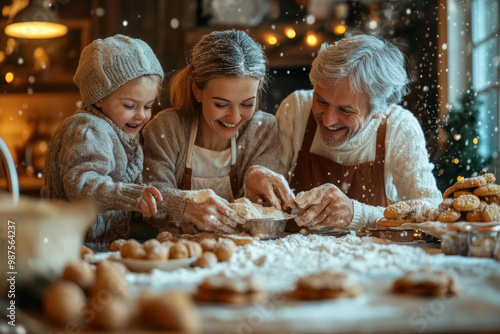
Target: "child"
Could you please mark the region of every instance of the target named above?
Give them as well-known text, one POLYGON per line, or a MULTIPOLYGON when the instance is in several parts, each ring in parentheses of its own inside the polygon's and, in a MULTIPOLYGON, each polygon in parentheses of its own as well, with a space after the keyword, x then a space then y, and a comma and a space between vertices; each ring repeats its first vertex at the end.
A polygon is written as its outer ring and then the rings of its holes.
POLYGON ((166 200, 158 208, 158 213, 148 220, 153 226, 175 233, 195 233, 203 231, 235 232, 237 225, 246 222, 228 204, 234 199, 244 195, 244 175, 251 166, 260 165, 275 170, 278 165, 277 125, 273 115, 259 111, 258 104, 267 76, 267 60, 261 46, 243 31, 214 31, 202 37, 192 50, 189 64, 175 75, 170 86, 170 95, 173 108, 161 112, 144 128, 145 182, 159 188, 166 200))
POLYGON ((76 113, 62 122, 51 141, 47 156, 44 177, 45 182, 41 192, 43 198, 64 200, 70 202, 87 200, 95 205, 99 213, 96 220, 88 231, 85 242, 95 249, 103 248, 116 239, 129 237, 129 223, 131 211, 139 210, 146 216, 156 213, 156 201, 162 202, 162 195, 155 187, 142 185, 143 152, 139 142, 139 131, 151 118, 152 105, 157 97, 164 74, 161 65, 150 47, 141 40, 120 35, 97 40, 85 47, 82 52, 74 80, 79 88, 82 99, 82 106, 76 113))

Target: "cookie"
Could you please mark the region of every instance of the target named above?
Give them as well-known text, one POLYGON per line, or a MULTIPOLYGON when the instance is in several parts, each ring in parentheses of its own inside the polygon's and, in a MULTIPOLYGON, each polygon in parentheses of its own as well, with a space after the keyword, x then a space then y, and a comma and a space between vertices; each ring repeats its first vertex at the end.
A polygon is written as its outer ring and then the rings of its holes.
POLYGON ((452 296, 458 294, 458 290, 454 276, 447 272, 443 271, 431 271, 424 269, 424 270, 408 272, 402 277, 394 281, 392 290, 394 293, 418 296, 435 297, 452 296))
POLYGON ((480 200, 478 196, 471 194, 473 195, 463 195, 456 198, 453 202, 453 206, 456 210, 461 211, 470 211, 474 210, 478 208, 480 204, 480 200))
POLYGON ((480 201, 480 204, 478 208, 474 210, 470 211, 466 213, 466 220, 469 222, 483 222, 482 215, 487 203, 483 201, 480 201))
POLYGON ((361 287, 357 281, 347 273, 334 272, 330 271, 320 271, 301 278, 297 281, 295 290, 292 292, 292 296, 297 299, 306 300, 315 300, 330 299, 354 297, 358 295, 361 291, 361 287))
POLYGON ((452 223, 456 221, 461 218, 461 213, 457 210, 453 208, 450 208, 442 213, 438 216, 437 220, 444 223, 452 223))
POLYGON ((455 198, 459 197, 463 195, 471 195, 474 193, 470 190, 458 190, 453 193, 453 197, 455 198))
MULTIPOLYGON (((488 178, 483 175, 475 177, 469 178, 468 178, 458 181, 452 186, 445 190, 443 194, 443 198, 447 198, 456 191, 464 189, 480 187, 485 185, 488 183, 487 179, 488 178)), ((492 179, 489 176, 488 179, 492 179)))
POLYGON ((431 208, 427 210, 425 214, 425 221, 437 221, 437 219, 439 216, 443 211, 440 210, 435 208, 431 208))
POLYGON ((241 305, 251 303, 258 303, 263 302, 266 297, 266 293, 259 280, 255 275, 243 276, 245 277, 230 278, 223 273, 214 276, 208 277, 198 286, 197 291, 194 296, 195 299, 199 301, 221 303, 241 305))
POLYGON ((474 194, 481 197, 496 195, 499 195, 500 193, 500 185, 494 184, 487 184, 487 185, 480 187, 479 187, 474 190, 474 194))
POLYGON ((500 194, 498 195, 494 195, 482 197, 483 200, 488 204, 490 204, 495 203, 500 204, 500 194))
POLYGON ((450 198, 445 198, 438 206, 438 210, 442 210, 440 211, 443 212, 453 207, 453 203, 454 199, 450 198))
POLYGON ((485 208, 482 214, 482 218, 484 222, 491 222, 500 220, 500 205, 499 205, 495 203, 491 203, 493 204, 488 204, 485 208))
POLYGON ((412 220, 402 219, 391 219, 381 218, 377 223, 377 229, 382 230, 386 230, 390 227, 395 227, 400 226, 406 223, 412 223, 412 220))
POLYGON ((487 184, 495 183, 496 182, 496 178, 494 174, 490 173, 486 173, 481 176, 486 180, 487 184))
POLYGON ((384 217, 388 219, 402 219, 407 216, 410 212, 412 208, 410 204, 405 201, 403 201, 389 206, 385 208, 384 213, 384 217))

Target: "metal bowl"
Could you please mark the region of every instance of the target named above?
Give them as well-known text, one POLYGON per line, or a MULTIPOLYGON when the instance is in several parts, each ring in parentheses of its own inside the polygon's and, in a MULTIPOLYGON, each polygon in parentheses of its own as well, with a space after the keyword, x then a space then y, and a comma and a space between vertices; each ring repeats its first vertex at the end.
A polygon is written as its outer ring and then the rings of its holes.
POLYGON ((248 219, 242 228, 243 231, 255 237, 259 237, 261 239, 272 239, 281 237, 285 229, 287 221, 295 217, 281 217, 279 218, 268 218, 252 219, 248 219))

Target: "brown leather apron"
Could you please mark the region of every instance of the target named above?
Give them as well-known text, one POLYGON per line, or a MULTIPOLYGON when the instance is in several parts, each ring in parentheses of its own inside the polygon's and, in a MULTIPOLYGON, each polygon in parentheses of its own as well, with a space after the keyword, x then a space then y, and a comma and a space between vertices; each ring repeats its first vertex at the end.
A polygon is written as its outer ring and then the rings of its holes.
POLYGON ((349 198, 354 199, 362 203, 377 206, 387 206, 394 203, 387 196, 385 191, 384 170, 385 148, 385 140, 387 124, 387 120, 384 116, 378 129, 377 134, 376 152, 375 161, 349 166, 344 166, 329 159, 310 152, 311 145, 317 128, 317 123, 311 110, 302 146, 299 152, 296 166, 290 186, 296 193, 309 190, 323 184, 328 183, 334 184, 346 194, 349 198))

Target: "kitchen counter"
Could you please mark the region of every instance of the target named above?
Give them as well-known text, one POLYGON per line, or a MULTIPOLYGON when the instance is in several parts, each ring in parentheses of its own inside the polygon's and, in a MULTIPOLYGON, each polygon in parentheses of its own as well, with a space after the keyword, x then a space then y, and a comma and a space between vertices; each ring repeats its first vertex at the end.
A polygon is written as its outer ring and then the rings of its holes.
MULTIPOLYGON (((166 289, 194 292, 197 286, 205 277, 223 272, 228 276, 236 279, 240 276, 254 274, 261 278, 269 297, 264 303, 239 307, 206 303, 197 303, 203 331, 207 333, 350 333, 373 332, 379 333, 398 332, 439 333, 472 332, 477 333, 498 332, 500 328, 500 263, 494 259, 442 255, 437 245, 417 242, 395 243, 378 238, 349 235, 340 237, 295 234, 274 240, 260 241, 253 244, 238 247, 229 262, 221 262, 210 268, 182 268, 171 271, 163 271, 156 269, 149 273, 129 273, 126 278, 134 294, 145 290, 162 291, 166 289), (356 277, 362 286, 362 291, 357 297, 313 302, 299 301, 287 297, 287 293, 294 288, 297 278, 322 270, 348 272, 356 277), (398 295, 391 292, 393 281, 402 276, 404 272, 423 268, 448 271, 456 276, 461 294, 451 297, 417 297, 398 295)), ((108 258, 113 252, 95 254, 98 259, 108 258)))

